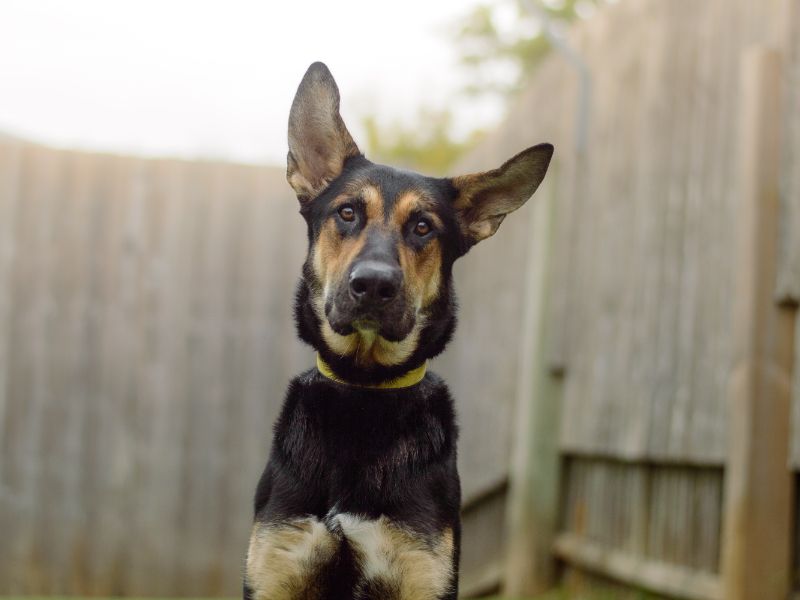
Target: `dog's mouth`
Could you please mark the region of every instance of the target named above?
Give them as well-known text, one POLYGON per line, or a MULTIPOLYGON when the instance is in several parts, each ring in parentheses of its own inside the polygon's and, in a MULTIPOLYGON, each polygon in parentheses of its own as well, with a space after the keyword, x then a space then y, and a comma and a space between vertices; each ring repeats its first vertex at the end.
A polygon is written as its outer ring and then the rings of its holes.
POLYGON ((348 336, 356 333, 367 336, 378 336, 390 342, 399 342, 405 339, 413 330, 417 320, 414 313, 406 309, 405 303, 399 303, 380 309, 361 310, 345 302, 338 302, 334 299, 329 299, 325 304, 324 313, 329 325, 333 331, 342 336, 348 336))

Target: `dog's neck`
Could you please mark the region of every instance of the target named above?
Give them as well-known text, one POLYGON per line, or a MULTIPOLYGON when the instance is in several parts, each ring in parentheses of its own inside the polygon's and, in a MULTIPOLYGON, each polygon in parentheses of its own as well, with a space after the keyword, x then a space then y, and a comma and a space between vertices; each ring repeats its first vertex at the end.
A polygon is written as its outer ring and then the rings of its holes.
POLYGON ((372 384, 363 384, 350 382, 338 376, 318 353, 317 356, 317 368, 320 373, 327 378, 339 384, 348 385, 355 387, 373 389, 400 389, 410 387, 417 384, 425 377, 427 370, 427 361, 417 367, 412 369, 401 375, 390 379, 372 384))

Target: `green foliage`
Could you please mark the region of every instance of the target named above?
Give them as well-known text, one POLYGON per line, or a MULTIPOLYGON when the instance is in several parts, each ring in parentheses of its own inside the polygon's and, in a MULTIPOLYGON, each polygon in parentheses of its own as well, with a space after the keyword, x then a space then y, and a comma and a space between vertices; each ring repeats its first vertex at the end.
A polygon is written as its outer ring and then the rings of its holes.
POLYGON ((561 25, 569 23, 583 15, 591 14, 599 5, 607 4, 609 0, 503 0, 490 4, 482 4, 475 7, 461 21, 456 28, 454 38, 461 51, 461 63, 471 75, 471 82, 464 90, 469 95, 498 94, 506 98, 514 94, 551 50, 551 44, 543 32, 540 16, 543 12, 552 24, 561 25), (504 80, 496 75, 504 72, 510 74, 504 80), (541 13, 531 9, 532 4, 541 7, 541 13))
MULTIPOLYGON (((477 5, 455 24, 452 32, 453 40, 459 49, 461 64, 468 74, 469 83, 463 90, 465 97, 494 95, 507 104, 529 75, 550 51, 550 44, 543 32, 539 16, 526 7, 539 0, 498 0, 494 3, 477 5)), ((383 124, 373 114, 364 118, 363 124, 367 134, 367 151, 378 160, 433 174, 446 174, 449 168, 481 139, 483 133, 475 130, 464 140, 455 139, 452 129, 452 113, 450 109, 438 109, 422 106, 412 127, 398 122, 383 124)), ((595 8, 612 0, 542 0, 540 4, 550 20, 565 23, 589 13, 595 8)))

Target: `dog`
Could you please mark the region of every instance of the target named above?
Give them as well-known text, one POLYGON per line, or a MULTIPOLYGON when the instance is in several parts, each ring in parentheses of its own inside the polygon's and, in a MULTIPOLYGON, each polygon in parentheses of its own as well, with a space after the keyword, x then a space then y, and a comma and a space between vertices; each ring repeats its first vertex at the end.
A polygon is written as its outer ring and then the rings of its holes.
POLYGON ((289 113, 287 179, 296 194, 308 231, 308 251, 295 299, 295 319, 300 338, 317 350, 317 365, 291 381, 275 428, 271 452, 254 497, 255 518, 245 562, 244 599, 254 600, 449 600, 457 598, 460 545, 460 485, 456 461, 457 428, 453 401, 443 380, 427 369, 427 362, 444 350, 456 325, 456 305, 451 276, 453 264, 476 244, 494 234, 507 214, 525 204, 543 180, 553 153, 553 145, 540 144, 523 151, 492 171, 452 178, 436 178, 373 163, 361 153, 339 114, 340 92, 327 66, 314 62, 303 77, 289 113))

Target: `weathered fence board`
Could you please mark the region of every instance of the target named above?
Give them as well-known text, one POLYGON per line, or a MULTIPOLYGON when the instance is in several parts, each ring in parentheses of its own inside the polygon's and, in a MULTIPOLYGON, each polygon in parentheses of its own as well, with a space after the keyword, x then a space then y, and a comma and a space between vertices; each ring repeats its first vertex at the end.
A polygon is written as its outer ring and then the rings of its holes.
MULTIPOLYGON (((722 468, 670 467, 635 464, 599 459, 573 458, 568 460, 564 475, 563 533, 556 545, 557 551, 568 560, 575 555, 581 564, 587 562, 595 551, 583 554, 579 546, 583 542, 596 549, 614 549, 619 564, 653 565, 654 574, 665 570, 667 565, 674 565, 682 573, 698 572, 698 580, 710 582, 718 589, 719 522, 721 517, 723 474, 722 468)), ((601 574, 610 575, 600 563, 587 566, 591 569, 599 568, 601 574)))
POLYGON ((614 8, 574 38, 594 75, 593 111, 586 199, 561 235, 575 240, 577 248, 571 275, 575 281, 570 319, 572 334, 568 356, 563 446, 568 451, 605 453, 634 458, 721 464, 725 455, 725 366, 728 362, 732 229, 731 212, 736 191, 733 170, 738 101, 736 56, 749 40, 773 36, 775 21, 772 9, 742 2, 739 11, 722 2, 642 2, 614 8), (629 32, 638 29, 647 44, 629 32))
MULTIPOLYGON (((173 595, 235 594, 250 512, 250 495, 269 448, 271 429, 288 377, 311 364, 311 353, 296 342, 290 307, 305 243, 304 227, 280 169, 169 160, 148 160, 58 151, 6 140, 0 141, 0 531, 0 592, 173 595)), ((731 362, 740 101, 738 59, 751 43, 787 45, 782 196, 785 213, 778 297, 797 302, 800 169, 795 168, 800 145, 800 11, 796 0, 643 0, 620 3, 578 27, 571 40, 585 58, 593 80, 587 154, 580 158, 574 141, 578 80, 557 54, 546 59, 504 125, 458 167, 462 172, 488 169, 539 140, 555 142, 555 236, 549 301, 554 318, 551 354, 564 398, 558 449, 566 463, 562 536, 554 549, 565 561, 568 582, 597 575, 695 598, 719 597, 720 531, 729 430, 728 384, 731 362)), ((464 586, 475 591, 496 589, 502 582, 506 514, 511 436, 523 374, 518 352, 527 309, 533 220, 528 206, 505 222, 501 235, 473 250, 455 269, 462 307, 456 340, 434 367, 448 379, 458 403, 462 432, 460 460, 465 500, 464 586)), ((795 434, 793 467, 800 468, 800 445, 795 434)), ((795 401, 794 431, 800 431, 800 402, 795 401)))
MULTIPOLYGON (((305 226, 281 170, 218 163, 144 159, 53 150, 5 139, 0 145, 0 523, 0 592, 117 595, 236 595, 251 515, 251 495, 268 453, 273 424, 289 378, 312 364, 312 354, 296 340, 291 309, 306 242, 305 226)), ((504 225, 507 245, 491 242, 466 258, 458 277, 466 296, 461 329, 450 355, 437 362, 450 376, 462 415, 461 469, 466 499, 492 495, 492 518, 482 515, 490 504, 480 503, 465 517, 464 540, 479 539, 487 526, 501 531, 511 423, 517 383, 519 325, 524 309, 514 272, 495 268, 498 263, 525 265, 530 214, 524 212, 504 225), (483 318, 485 311, 508 316, 502 327, 483 318)), ((474 570, 496 587, 502 570, 502 538, 473 557, 474 570)), ((485 169, 501 163, 506 156, 464 166, 465 171, 485 169)))
POLYGON ((741 58, 741 136, 738 152, 740 199, 737 223, 739 241, 735 258, 737 269, 734 318, 732 322, 734 360, 729 384, 731 445, 726 466, 725 544, 723 552, 723 579, 726 600, 755 600, 786 597, 789 588, 790 540, 777 541, 792 527, 791 500, 793 479, 788 469, 789 429, 794 322, 794 311, 774 304, 774 284, 776 279, 779 206, 779 166, 781 119, 781 60, 778 51, 754 45, 741 58))
MULTIPOLYGON (((558 186, 571 218, 560 221, 555 264, 570 270, 555 274, 553 297, 563 304, 553 309, 559 333, 552 349, 556 371, 563 374, 564 396, 560 450, 582 475, 564 478, 566 512, 576 519, 555 547, 569 565, 567 573, 592 572, 664 593, 703 598, 721 598, 720 556, 725 468, 731 450, 729 389, 736 324, 732 311, 735 298, 742 293, 735 282, 741 265, 737 262, 741 116, 740 59, 743 51, 756 42, 780 49, 791 43, 785 84, 793 87, 784 135, 783 200, 791 219, 784 229, 784 274, 791 274, 795 239, 785 239, 794 225, 796 163, 796 119, 800 106, 796 101, 800 4, 792 1, 714 0, 699 3, 681 0, 674 2, 623 2, 577 28, 571 39, 592 74, 591 118, 586 159, 564 140, 572 127, 562 119, 554 136, 567 152, 559 156, 560 171, 575 179, 558 186), (574 496, 582 498, 587 515, 574 509, 574 496), (608 564, 600 557, 606 553, 614 558, 608 564)), ((547 69, 560 58, 554 56, 534 81, 529 96, 548 104, 548 92, 560 102, 572 74, 551 81, 547 69)), ((508 126, 518 130, 530 105, 521 105, 510 117, 508 126)), ((800 430, 800 412, 795 401, 795 431, 800 430)))
POLYGON ((288 377, 312 364, 310 354, 295 340, 291 315, 293 290, 305 245, 305 231, 281 172, 244 166, 164 160, 157 161, 57 151, 5 139, 0 146, 0 487, 0 580, 3 592, 119 594, 235 594, 250 520, 250 497, 268 451, 271 429, 288 377))
POLYGON ((565 488, 563 530, 578 539, 584 539, 608 548, 615 548, 624 553, 663 563, 669 563, 710 573, 718 572, 718 531, 721 507, 722 468, 668 467, 634 464, 602 459, 573 458, 568 460, 564 475, 565 488), (716 529, 708 534, 708 527, 716 529))
MULTIPOLYGON (((552 268, 551 254, 555 246, 553 238, 557 176, 545 181, 539 189, 535 209, 531 215, 529 255, 537 258, 529 261, 525 275, 526 287, 524 294, 526 308, 521 327, 530 334, 523 337, 520 351, 515 426, 513 431, 514 451, 510 462, 509 487, 506 504, 506 525, 505 564, 502 593, 510 597, 521 597, 525 594, 544 592, 556 583, 556 566, 551 547, 559 526, 558 520, 560 459, 557 444, 560 392, 559 380, 550 376, 547 348, 552 339, 553 325, 548 319, 552 268)), ((550 165, 551 175, 556 174, 557 165, 550 165)))
MULTIPOLYGON (((6 200, 0 202, 0 290, 10 290, 13 255, 16 249, 16 218, 21 154, 20 147, 0 145, 0 197, 6 200)), ((9 395, 8 380, 10 376, 10 357, 12 350, 10 346, 10 315, 12 307, 10 295, 3 292, 0 296, 0 475, 6 482, 9 469, 13 468, 8 452, 10 448, 8 440, 8 415, 13 409, 9 395)), ((0 526, 10 540, 15 531, 15 510, 0 510, 0 526)), ((15 507, 19 506, 19 499, 11 488, 4 485, 0 490, 0 496, 5 506, 15 507)), ((8 576, 8 566, 0 566, 0 576, 8 576)))
POLYGON ((719 3, 648 3, 620 6, 607 14, 596 40, 588 34, 576 38, 595 78, 587 191, 578 214, 561 234, 575 238, 578 245, 572 277, 576 279, 572 313, 567 317, 575 323, 566 364, 565 415, 561 446, 569 452, 595 452, 632 458, 720 464, 725 454, 724 381, 715 365, 725 364, 728 306, 717 304, 729 278, 727 262, 714 260, 731 243, 729 183, 726 179, 727 151, 707 141, 736 121, 721 100, 735 79, 721 74, 735 65, 724 57, 725 44, 716 44, 724 11, 719 3), (624 39, 635 17, 648 43, 644 52, 634 51, 643 45, 636 35, 627 47, 624 42, 606 43, 610 39, 624 39), (708 399, 701 403, 692 401, 701 389, 708 399), (717 170, 707 163, 722 152, 717 170), (621 105, 632 107, 627 112, 613 109, 621 105), (707 218, 714 206, 717 218, 707 218))
MULTIPOLYGON (((506 219, 498 235, 483 242, 456 263, 454 277, 459 304, 458 328, 453 342, 440 358, 434 359, 433 368, 445 378, 456 400, 461 426, 459 448, 459 468, 466 476, 461 479, 465 502, 503 483, 508 475, 511 441, 519 380, 521 331, 526 311, 525 276, 528 261, 540 259, 530 255, 534 205, 538 198, 538 192, 531 202, 506 219)), ((565 115, 550 98, 554 88, 561 87, 563 64, 556 62, 545 67, 540 75, 552 85, 535 89, 521 101, 518 118, 511 117, 520 126, 503 128, 491 136, 454 170, 459 173, 480 171, 497 166, 524 148, 545 141, 560 143, 560 127, 565 115), (536 107, 534 119, 527 116, 532 107, 536 107)))
MULTIPOLYGON (((781 193, 782 211, 780 225, 780 258, 778 276, 778 299, 786 302, 797 303, 800 299, 800 166, 800 91, 800 2, 790 2, 789 18, 786 19, 787 43, 786 58, 784 62, 783 142, 782 146, 781 193)), ((800 352, 795 352, 794 383, 792 412, 791 463, 795 469, 800 469, 800 365, 800 352)), ((800 326, 795 336, 795 348, 800 336, 800 326)))

